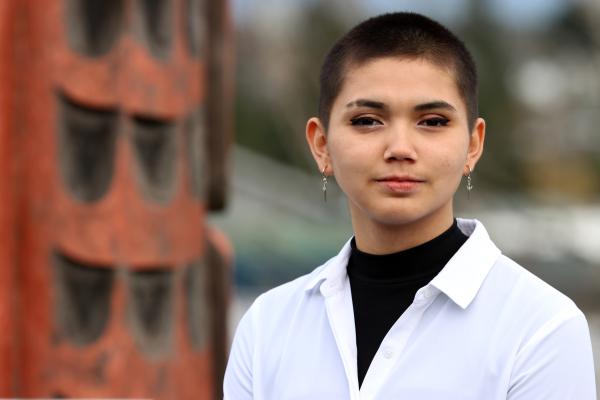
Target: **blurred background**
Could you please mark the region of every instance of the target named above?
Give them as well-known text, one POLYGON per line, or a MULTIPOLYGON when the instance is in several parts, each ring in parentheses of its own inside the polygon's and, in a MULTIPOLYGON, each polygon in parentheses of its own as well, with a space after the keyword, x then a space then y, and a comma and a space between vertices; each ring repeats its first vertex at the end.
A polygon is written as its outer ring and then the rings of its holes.
POLYGON ((229 324, 233 331, 238 319, 258 293, 310 271, 335 254, 352 233, 344 198, 335 189, 325 205, 322 200, 320 177, 303 138, 306 119, 316 114, 319 68, 327 50, 337 38, 361 20, 380 13, 405 10, 420 12, 444 23, 464 39, 476 59, 480 75, 480 112, 487 122, 486 149, 474 175, 475 190, 468 201, 463 185, 456 196, 456 215, 481 219, 501 250, 574 299, 588 317, 597 354, 600 349, 600 130, 600 1, 594 0, 450 0, 412 1, 292 0, 281 2, 262 0, 233 0, 236 46, 235 146, 233 156, 231 203, 224 213, 209 218, 229 235, 235 246, 235 307, 229 324))

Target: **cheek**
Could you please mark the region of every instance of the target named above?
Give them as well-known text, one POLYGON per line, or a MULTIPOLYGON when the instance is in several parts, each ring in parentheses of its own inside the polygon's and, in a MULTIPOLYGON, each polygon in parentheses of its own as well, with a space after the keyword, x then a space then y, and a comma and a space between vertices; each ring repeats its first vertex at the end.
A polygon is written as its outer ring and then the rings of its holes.
POLYGON ((435 147, 440 150, 435 156, 440 162, 441 168, 445 168, 448 174, 453 174, 457 172, 457 170, 460 175, 466 163, 468 151, 468 140, 460 141, 453 140, 435 147))
POLYGON ((446 181, 455 183, 461 179, 466 161, 466 152, 461 149, 449 153, 439 154, 437 159, 436 168, 439 175, 441 177, 446 181))
POLYGON ((455 174, 457 170, 462 170, 462 166, 463 164, 462 159, 446 157, 442 160, 441 167, 444 170, 449 174, 455 174))
POLYGON ((353 197, 361 192, 360 188, 367 179, 368 171, 373 170, 369 165, 369 158, 366 153, 364 146, 351 146, 345 143, 344 146, 330 146, 330 157, 335 179, 341 190, 348 196, 353 197))
POLYGON ((364 165, 369 151, 367 146, 362 146, 352 143, 333 141, 329 143, 329 153, 333 169, 336 177, 340 176, 341 177, 355 174, 358 171, 364 171, 364 165))

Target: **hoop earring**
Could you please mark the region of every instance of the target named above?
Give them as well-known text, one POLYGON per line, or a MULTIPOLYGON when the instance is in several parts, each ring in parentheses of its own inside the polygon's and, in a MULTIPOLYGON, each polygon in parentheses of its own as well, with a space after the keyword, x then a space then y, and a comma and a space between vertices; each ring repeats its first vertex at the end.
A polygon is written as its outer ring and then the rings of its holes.
POLYGON ((466 177, 467 179, 466 187, 468 196, 469 200, 470 198, 470 194, 473 188, 472 181, 472 172, 471 168, 467 165, 468 173, 466 177))
POLYGON ((321 172, 322 176, 322 186, 323 196, 324 202, 327 202, 327 176, 325 175, 326 165, 321 172))

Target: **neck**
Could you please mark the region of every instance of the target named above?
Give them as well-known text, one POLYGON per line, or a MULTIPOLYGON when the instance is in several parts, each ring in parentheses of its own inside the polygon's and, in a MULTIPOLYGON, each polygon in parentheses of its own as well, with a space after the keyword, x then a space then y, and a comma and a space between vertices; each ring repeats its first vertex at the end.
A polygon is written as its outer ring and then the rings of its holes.
POLYGON ((389 254, 401 251, 418 246, 431 240, 440 235, 452 226, 454 219, 451 211, 449 214, 425 219, 401 224, 389 224, 379 223, 372 220, 362 221, 352 218, 353 227, 355 236, 356 247, 363 252, 376 255, 389 254))

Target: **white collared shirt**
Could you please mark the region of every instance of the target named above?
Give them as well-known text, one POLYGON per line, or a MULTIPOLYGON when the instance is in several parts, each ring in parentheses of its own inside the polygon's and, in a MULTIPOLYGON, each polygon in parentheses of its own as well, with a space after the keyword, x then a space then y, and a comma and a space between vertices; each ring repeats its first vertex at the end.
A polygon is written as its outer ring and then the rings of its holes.
POLYGON ((227 400, 263 399, 358 400, 410 399, 415 400, 552 400, 596 400, 591 343, 586 318, 571 300, 502 254, 490 239, 479 221, 458 219, 459 228, 470 237, 432 281, 417 291, 413 302, 387 333, 372 361, 359 391, 357 373, 357 353, 351 292, 346 270, 350 249, 349 240, 339 254, 309 274, 260 295, 240 322, 234 340, 224 380, 224 395, 227 400))

